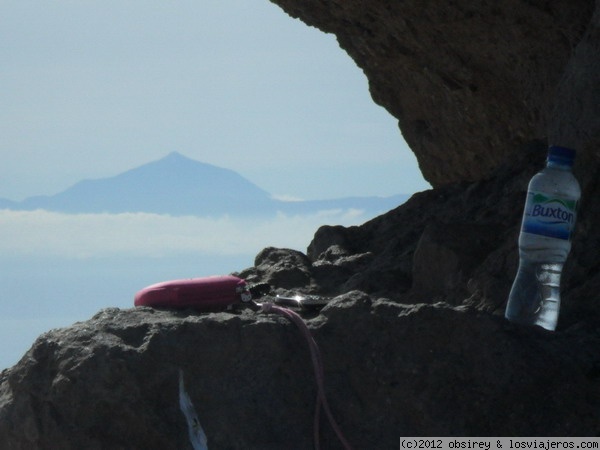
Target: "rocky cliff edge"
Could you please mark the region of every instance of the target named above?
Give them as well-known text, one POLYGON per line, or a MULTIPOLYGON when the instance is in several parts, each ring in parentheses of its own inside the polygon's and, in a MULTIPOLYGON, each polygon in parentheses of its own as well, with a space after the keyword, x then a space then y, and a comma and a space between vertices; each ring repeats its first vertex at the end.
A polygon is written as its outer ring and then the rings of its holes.
MULTIPOLYGON (((416 194, 405 204, 359 227, 324 226, 318 230, 306 253, 269 247, 258 254, 254 266, 239 273, 251 282, 269 281, 276 292, 300 291, 333 297, 320 314, 305 316, 323 352, 326 386, 333 412, 355 449, 397 448, 400 435, 533 436, 594 436, 600 434, 599 289, 600 210, 597 206, 600 132, 600 8, 593 1, 487 1, 427 2, 276 0, 290 14, 335 36, 368 77, 373 98, 394 114, 425 175, 436 189, 416 194), (575 172, 583 188, 572 252, 563 274, 561 318, 556 333, 511 325, 501 316, 518 260, 516 243, 527 181, 542 167, 547 144, 567 145, 578 150, 575 172)), ((144 309, 104 310, 88 321, 42 335, 17 365, 0 374, 0 441, 3 449, 140 449, 191 448, 178 400, 178 374, 180 369, 211 449, 310 449, 315 390, 308 352, 296 328, 282 319, 245 310, 205 314, 144 309)), ((329 428, 323 423, 323 448, 340 448, 329 428)))

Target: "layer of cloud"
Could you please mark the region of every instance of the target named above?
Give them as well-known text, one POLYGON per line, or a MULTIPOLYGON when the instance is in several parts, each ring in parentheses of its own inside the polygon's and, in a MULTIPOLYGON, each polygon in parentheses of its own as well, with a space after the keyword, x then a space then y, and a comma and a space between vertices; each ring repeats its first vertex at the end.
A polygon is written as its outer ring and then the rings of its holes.
POLYGON ((356 225, 368 219, 360 210, 343 210, 323 211, 313 215, 293 216, 279 215, 270 219, 245 219, 226 217, 215 219, 190 216, 176 217, 145 213, 105 214, 67 214, 45 211, 22 211, 0 210, 0 252, 6 256, 52 256, 74 258, 88 258, 120 255, 160 257, 192 252, 213 255, 234 255, 255 254, 266 246, 294 248, 302 251, 306 249, 318 227, 324 224, 356 225))

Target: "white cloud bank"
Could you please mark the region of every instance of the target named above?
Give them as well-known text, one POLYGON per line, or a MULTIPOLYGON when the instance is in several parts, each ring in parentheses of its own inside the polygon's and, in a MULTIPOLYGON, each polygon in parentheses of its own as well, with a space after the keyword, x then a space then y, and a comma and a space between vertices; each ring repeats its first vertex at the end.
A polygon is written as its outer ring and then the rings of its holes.
POLYGON ((103 214, 65 214, 41 210, 33 211, 0 210, 0 253, 6 256, 52 256, 74 258, 90 258, 122 255, 135 256, 164 257, 184 253, 199 253, 211 255, 233 255, 256 254, 263 248, 269 246, 293 248, 304 251, 318 228, 322 224, 356 225, 369 219, 362 211, 354 210, 323 211, 315 214, 298 216, 288 216, 281 214, 269 219, 245 219, 226 217, 216 219, 191 216, 176 217, 145 213, 103 214))

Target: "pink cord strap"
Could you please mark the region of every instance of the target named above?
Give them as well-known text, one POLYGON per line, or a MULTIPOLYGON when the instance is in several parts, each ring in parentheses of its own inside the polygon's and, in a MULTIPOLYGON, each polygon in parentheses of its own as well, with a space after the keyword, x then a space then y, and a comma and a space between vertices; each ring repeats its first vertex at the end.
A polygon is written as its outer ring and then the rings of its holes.
POLYGON ((351 450, 352 448, 341 431, 330 410, 325 393, 324 384, 324 370, 320 352, 316 342, 313 337, 309 329, 301 316, 291 310, 274 305, 271 303, 261 303, 261 310, 266 313, 274 312, 286 318, 295 324, 299 329, 308 343, 315 374, 317 385, 317 396, 314 423, 314 444, 316 450, 320 449, 319 434, 320 410, 322 406, 331 425, 341 443, 346 450, 351 450))

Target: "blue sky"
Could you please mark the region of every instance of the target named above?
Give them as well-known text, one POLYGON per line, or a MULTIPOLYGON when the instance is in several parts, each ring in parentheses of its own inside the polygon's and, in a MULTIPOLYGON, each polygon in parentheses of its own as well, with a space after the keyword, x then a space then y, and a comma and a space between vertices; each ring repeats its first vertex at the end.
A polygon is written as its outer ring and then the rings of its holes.
POLYGON ((0 197, 18 200, 31 195, 57 193, 80 179, 110 176, 176 151, 198 160, 235 170, 276 196, 309 199, 341 197, 348 195, 389 195, 419 191, 429 187, 420 174, 414 156, 403 141, 395 119, 371 100, 365 75, 338 46, 334 38, 291 18, 267 0, 252 2, 245 0, 166 1, 146 0, 56 0, 51 2, 4 0, 0 17, 0 105, 0 156, 0 197))

